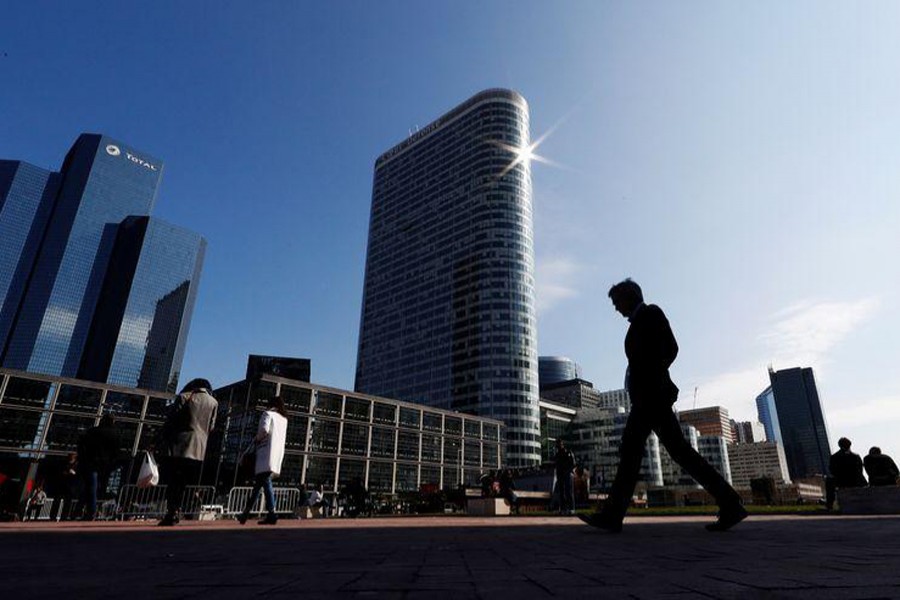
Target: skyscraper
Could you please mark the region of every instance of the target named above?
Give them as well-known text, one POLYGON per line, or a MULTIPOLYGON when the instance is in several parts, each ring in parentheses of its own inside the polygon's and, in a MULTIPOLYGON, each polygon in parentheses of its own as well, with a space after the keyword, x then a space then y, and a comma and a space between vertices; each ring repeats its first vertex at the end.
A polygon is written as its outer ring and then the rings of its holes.
POLYGON ((357 391, 495 418, 506 422, 506 464, 529 465, 540 460, 531 180, 526 150, 529 144, 529 113, 526 101, 514 91, 491 89, 475 95, 376 159, 355 385, 357 391))
POLYGON ((824 417, 812 369, 799 367, 776 371, 769 369, 771 387, 757 398, 761 421, 766 428, 767 438, 771 427, 775 435, 773 439, 783 447, 791 479, 811 477, 828 473, 830 449, 824 417), (777 415, 777 431, 775 419, 777 415))
POLYGON ((51 173, 19 162, 0 161, 0 243, 4 250, 0 258, 0 363, 4 367, 58 376, 75 377, 136 386, 148 352, 168 364, 166 375, 141 379, 153 389, 168 390, 176 383, 205 244, 199 236, 148 217, 156 197, 163 167, 159 160, 105 136, 82 133, 68 153, 59 173, 51 173), (178 323, 174 341, 161 350, 160 327, 163 319, 178 323), (180 306, 174 307, 170 300, 162 312, 159 303, 187 281, 189 289, 180 306))

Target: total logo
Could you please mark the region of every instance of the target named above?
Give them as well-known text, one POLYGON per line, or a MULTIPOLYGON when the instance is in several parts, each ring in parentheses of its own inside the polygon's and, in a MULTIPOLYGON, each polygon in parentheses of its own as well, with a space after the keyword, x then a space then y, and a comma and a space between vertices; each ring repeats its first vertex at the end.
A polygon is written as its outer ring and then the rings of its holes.
MULTIPOLYGON (((124 154, 127 159, 136 164, 153 171, 158 171, 158 168, 154 165, 134 155, 127 151, 124 154)), ((117 146, 113 144, 108 144, 105 149, 110 156, 117 157, 121 155, 122 153, 121 149, 117 146)))

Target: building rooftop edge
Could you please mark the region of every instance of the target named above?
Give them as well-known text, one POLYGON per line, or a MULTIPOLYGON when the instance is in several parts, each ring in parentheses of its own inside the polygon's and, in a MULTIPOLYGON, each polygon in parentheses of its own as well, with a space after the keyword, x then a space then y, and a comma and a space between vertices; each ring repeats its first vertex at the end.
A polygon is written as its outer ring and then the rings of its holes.
POLYGON ((393 146, 378 156, 375 162, 376 169, 389 160, 393 158, 429 136, 451 120, 456 118, 474 107, 477 103, 490 98, 510 100, 522 104, 527 112, 528 108, 527 100, 517 91, 504 88, 488 88, 477 93, 432 121, 418 131, 393 146))

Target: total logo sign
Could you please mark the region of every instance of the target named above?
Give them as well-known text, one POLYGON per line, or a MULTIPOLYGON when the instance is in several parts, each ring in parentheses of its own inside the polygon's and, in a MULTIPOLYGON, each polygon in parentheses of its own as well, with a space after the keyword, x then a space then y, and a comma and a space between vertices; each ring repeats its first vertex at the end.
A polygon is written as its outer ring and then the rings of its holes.
MULTIPOLYGON (((158 171, 158 168, 154 165, 141 158, 137 157, 126 150, 124 154, 125 158, 138 165, 153 171, 158 171)), ((105 149, 110 156, 116 157, 121 156, 123 152, 116 144, 108 144, 105 149)))

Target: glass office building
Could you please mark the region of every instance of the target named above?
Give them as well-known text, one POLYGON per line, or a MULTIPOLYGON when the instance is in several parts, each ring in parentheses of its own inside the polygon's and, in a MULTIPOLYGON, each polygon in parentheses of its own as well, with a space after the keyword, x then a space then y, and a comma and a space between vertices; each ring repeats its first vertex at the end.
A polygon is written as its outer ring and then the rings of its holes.
POLYGON ((766 440, 777 442, 783 448, 783 440, 777 411, 775 405, 774 394, 770 385, 762 393, 757 396, 756 401, 759 421, 763 425, 766 440))
POLYGON ((558 356, 540 356, 538 360, 539 370, 539 384, 542 389, 546 386, 560 383, 576 379, 580 379, 582 375, 580 367, 570 358, 558 356))
POLYGON ((111 479, 111 493, 120 483, 133 481, 139 467, 138 454, 152 445, 173 395, 64 378, 0 369, 0 471, 6 478, 0 485, 0 509, 15 510, 27 489, 26 481, 43 483, 48 496, 58 499, 71 491, 62 477, 68 454, 76 451, 78 438, 98 422, 101 415, 108 412, 116 415, 121 454, 118 468, 111 479))
POLYGON ((531 180, 529 163, 512 149, 529 146, 529 116, 527 102, 517 93, 503 89, 480 92, 379 157, 375 166, 355 387, 357 391, 497 419, 505 422, 507 438, 506 457, 511 466, 532 465, 540 461, 531 180))
POLYGON ((0 260, 0 290, 3 301, 0 320, 0 365, 7 368, 66 377, 89 377, 97 381, 113 381, 129 385, 145 384, 165 391, 175 382, 170 373, 160 376, 157 356, 173 364, 169 371, 178 372, 185 342, 181 330, 172 338, 172 326, 163 326, 163 320, 182 322, 186 334, 202 253, 203 242, 196 236, 155 221, 143 226, 143 247, 121 241, 126 232, 136 230, 130 217, 148 217, 156 197, 163 167, 161 161, 104 135, 82 134, 69 151, 59 173, 49 173, 20 163, 0 162, 0 232, 4 253, 0 260), (127 355, 125 340, 115 349, 117 363, 109 365, 110 352, 103 354, 108 363, 94 364, 86 346, 113 331, 124 333, 134 347, 148 322, 159 324, 143 338, 144 356, 127 355), (97 312, 99 304, 109 305, 109 297, 101 297, 107 282, 119 279, 132 286, 130 302, 113 303, 118 313, 97 312), (135 307, 139 302, 153 303, 157 318, 147 317, 148 310, 135 307), (181 306, 183 311, 180 317, 172 312, 181 306), (173 285, 170 275, 182 278, 173 285), (179 286, 186 281, 190 282, 181 292, 179 286), (115 319, 132 319, 121 324, 115 319))
POLYGON ((24 162, 0 160, 0 355, 5 347, 19 309, 53 208, 59 179, 58 175, 24 162))
POLYGON ((454 489, 460 485, 477 486, 482 473, 500 468, 502 461, 503 424, 498 421, 307 383, 262 373, 258 378, 238 382, 216 390, 221 426, 209 439, 207 458, 208 475, 215 473, 215 484, 222 489, 239 483, 237 465, 239 453, 249 445, 256 433, 260 414, 267 406, 267 400, 277 395, 283 398, 289 414, 285 455, 277 485, 323 485, 326 492, 336 492, 358 477, 369 491, 381 494, 416 492, 423 488, 454 489))
POLYGON ((126 386, 175 392, 197 290, 206 243, 200 235, 150 217, 128 217, 119 227, 116 241, 79 371, 79 377, 126 386))
MULTIPOLYGON (((790 475, 793 480, 827 474, 831 454, 826 425, 812 369, 797 367, 778 371, 770 370, 771 396, 773 398, 781 437, 769 438, 782 443, 790 475)), ((762 412, 759 419, 765 424, 762 412)))

